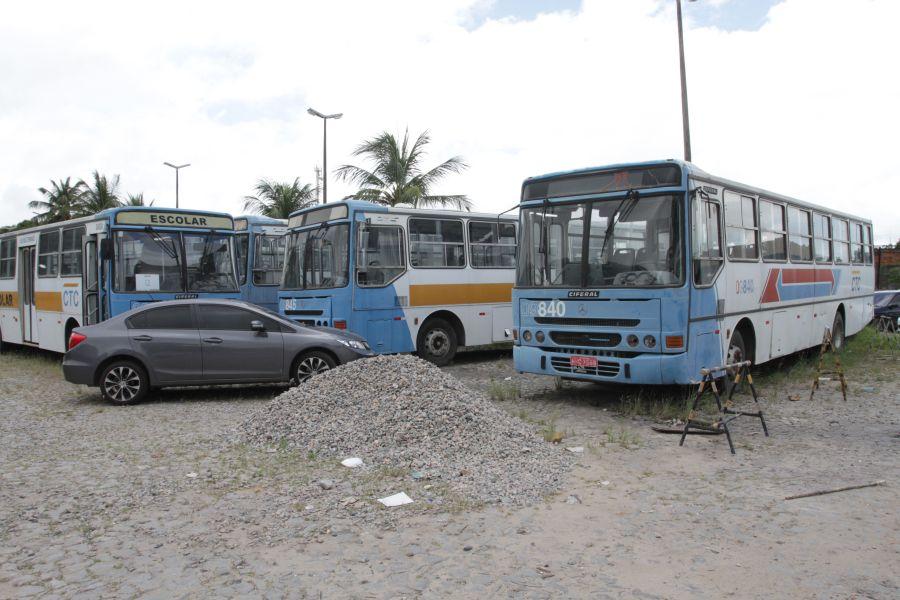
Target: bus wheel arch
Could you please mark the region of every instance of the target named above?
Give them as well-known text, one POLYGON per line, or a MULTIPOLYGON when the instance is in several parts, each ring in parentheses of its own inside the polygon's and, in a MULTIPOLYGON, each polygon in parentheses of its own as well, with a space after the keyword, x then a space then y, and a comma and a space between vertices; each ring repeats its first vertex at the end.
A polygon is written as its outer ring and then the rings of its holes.
POLYGON ((452 361, 459 347, 465 345, 465 331, 461 321, 453 312, 442 310, 431 314, 423 322, 417 336, 416 350, 419 357, 440 366, 444 366, 452 361))
POLYGON ((744 318, 736 325, 729 341, 728 351, 726 363, 748 360, 755 363, 756 338, 755 334, 755 330, 752 323, 748 318, 744 318))
POLYGON ((844 305, 840 303, 836 311, 831 329, 832 341, 832 349, 835 351, 840 352, 843 348, 846 336, 846 317, 844 305))
POLYGON ((75 318, 69 318, 65 325, 64 332, 64 341, 63 345, 64 351, 68 350, 69 341, 71 336, 72 330, 77 327, 79 327, 79 324, 75 318))

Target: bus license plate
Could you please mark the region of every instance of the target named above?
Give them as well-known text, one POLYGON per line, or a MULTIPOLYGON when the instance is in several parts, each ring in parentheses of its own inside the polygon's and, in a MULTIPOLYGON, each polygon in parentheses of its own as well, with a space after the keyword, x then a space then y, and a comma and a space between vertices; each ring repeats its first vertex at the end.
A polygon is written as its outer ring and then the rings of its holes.
POLYGON ((597 358, 589 356, 570 356, 570 366, 577 369, 596 368, 598 364, 597 358))

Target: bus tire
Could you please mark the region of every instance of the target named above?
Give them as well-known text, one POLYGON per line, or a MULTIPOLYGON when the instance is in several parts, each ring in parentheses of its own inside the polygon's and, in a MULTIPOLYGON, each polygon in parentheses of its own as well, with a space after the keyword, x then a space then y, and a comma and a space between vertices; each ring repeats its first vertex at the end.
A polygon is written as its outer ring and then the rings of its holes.
POLYGON ((445 366, 453 360, 458 349, 458 341, 456 331, 445 319, 436 318, 428 320, 419 332, 417 344, 417 353, 419 357, 439 366, 445 366))
POLYGON ((832 328, 832 350, 836 352, 841 352, 844 346, 845 338, 844 320, 841 312, 837 311, 832 328))
POLYGON ((729 343, 728 351, 728 355, 726 359, 726 364, 731 364, 747 360, 747 346, 743 336, 740 330, 735 330, 729 343))
POLYGON ((337 367, 337 361, 330 355, 321 351, 314 350, 304 353, 296 359, 293 370, 293 381, 298 385, 307 381, 316 375, 337 367))
POLYGON ((121 359, 112 362, 104 368, 99 380, 101 395, 109 402, 122 405, 137 403, 145 397, 150 388, 148 374, 138 363, 129 360, 121 359))

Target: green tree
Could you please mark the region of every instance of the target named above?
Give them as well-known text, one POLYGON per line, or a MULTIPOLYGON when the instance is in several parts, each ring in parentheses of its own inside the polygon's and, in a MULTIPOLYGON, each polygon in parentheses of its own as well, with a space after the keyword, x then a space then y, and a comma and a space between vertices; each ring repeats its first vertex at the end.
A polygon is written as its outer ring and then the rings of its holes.
POLYGON ((48 223, 68 220, 79 216, 84 191, 82 182, 71 184, 71 178, 67 176, 66 180, 51 181, 50 188, 41 187, 37 190, 44 196, 44 200, 36 200, 29 202, 29 208, 37 212, 33 220, 37 223, 48 223))
POLYGON ((149 202, 149 204, 145 203, 143 193, 139 193, 137 194, 128 194, 126 201, 123 204, 123 206, 136 207, 145 207, 143 206, 151 207, 155 204, 155 200, 149 202))
POLYGON ((460 172, 469 166, 459 157, 453 157, 424 172, 422 164, 426 146, 431 140, 429 132, 425 130, 410 146, 408 130, 403 134, 402 145, 392 133, 384 132, 364 142, 354 150, 353 155, 368 158, 373 166, 371 170, 352 165, 343 165, 336 170, 336 175, 343 180, 359 186, 359 191, 347 197, 391 206, 403 204, 415 207, 436 206, 448 206, 471 211, 472 202, 464 195, 435 195, 430 192, 437 182, 448 174, 460 172))
POLYGON ((291 213, 311 205, 315 203, 314 192, 313 188, 308 184, 301 186, 299 178, 295 178, 294 183, 276 182, 264 179, 260 179, 255 187, 256 196, 245 196, 244 211, 253 212, 274 218, 287 219, 291 213))
POLYGON ((83 192, 79 209, 82 215, 92 215, 107 209, 118 207, 122 205, 118 195, 118 190, 120 179, 119 175, 114 175, 111 179, 95 170, 92 174, 92 183, 82 180, 78 183, 83 186, 83 192))

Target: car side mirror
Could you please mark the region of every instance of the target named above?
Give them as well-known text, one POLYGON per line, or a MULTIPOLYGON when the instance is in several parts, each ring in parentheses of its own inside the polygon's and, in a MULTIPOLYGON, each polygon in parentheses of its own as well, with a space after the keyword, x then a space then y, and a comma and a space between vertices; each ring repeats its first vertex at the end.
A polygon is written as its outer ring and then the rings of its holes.
POLYGON ((108 261, 112 261, 114 258, 114 240, 111 238, 105 238, 100 241, 100 256, 101 260, 108 261))
POLYGON ((266 330, 265 326, 263 322, 258 320, 252 320, 250 326, 252 331, 261 332, 265 332, 266 330))

